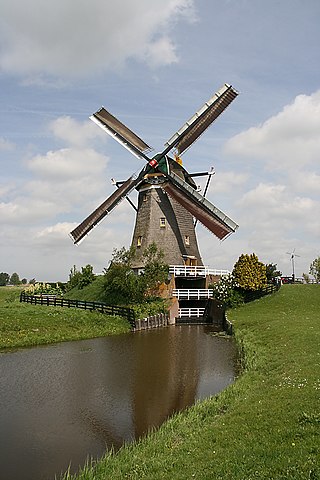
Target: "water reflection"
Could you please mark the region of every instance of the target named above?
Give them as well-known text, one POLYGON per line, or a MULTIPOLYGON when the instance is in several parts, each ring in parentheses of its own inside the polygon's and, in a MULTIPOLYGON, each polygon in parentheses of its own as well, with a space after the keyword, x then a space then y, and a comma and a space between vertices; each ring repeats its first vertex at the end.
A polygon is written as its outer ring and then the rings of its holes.
POLYGON ((68 342, 50 346, 27 349, 0 355, 0 376, 1 380, 0 399, 0 458, 3 478, 7 480, 48 480, 66 470, 70 462, 74 472, 83 464, 88 454, 97 457, 113 445, 117 449, 126 441, 130 441, 146 433, 150 428, 158 426, 171 414, 192 404, 197 400, 216 393, 234 380, 234 347, 232 341, 208 335, 206 326, 178 326, 150 331, 78 342, 68 342))

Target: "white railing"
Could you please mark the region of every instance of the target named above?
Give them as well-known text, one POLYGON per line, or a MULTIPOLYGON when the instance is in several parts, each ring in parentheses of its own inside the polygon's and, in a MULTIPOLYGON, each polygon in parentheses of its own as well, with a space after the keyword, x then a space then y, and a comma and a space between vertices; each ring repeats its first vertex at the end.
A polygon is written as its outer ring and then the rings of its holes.
POLYGON ((180 309, 179 310, 179 318, 188 317, 196 317, 198 318, 203 316, 205 309, 206 308, 182 308, 180 309))
POLYGON ((196 277, 200 276, 204 277, 208 275, 219 276, 224 276, 232 273, 228 270, 211 269, 206 266, 196 266, 174 265, 169 265, 169 273, 173 274, 176 277, 182 276, 183 277, 196 277))
POLYGON ((211 289, 173 289, 172 292, 172 296, 177 298, 180 299, 186 300, 195 299, 199 300, 202 299, 207 299, 213 296, 213 290, 211 289))

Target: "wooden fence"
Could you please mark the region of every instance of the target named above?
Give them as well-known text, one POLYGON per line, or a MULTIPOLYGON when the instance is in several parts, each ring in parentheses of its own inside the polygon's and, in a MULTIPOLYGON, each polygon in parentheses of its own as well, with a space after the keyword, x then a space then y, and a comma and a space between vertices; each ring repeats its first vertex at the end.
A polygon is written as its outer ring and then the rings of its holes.
POLYGON ((274 293, 279 290, 281 286, 280 282, 277 284, 272 284, 268 285, 262 289, 261 290, 253 291, 241 291, 242 294, 243 292, 244 298, 244 302, 247 303, 260 298, 267 295, 274 293))
POLYGON ((20 297, 20 302, 30 303, 34 305, 57 306, 69 308, 78 308, 91 311, 97 311, 109 315, 114 315, 123 317, 127 319, 130 324, 132 328, 135 328, 135 314, 134 310, 126 307, 123 307, 107 305, 101 302, 91 302, 87 301, 66 299, 62 297, 58 297, 54 295, 29 295, 24 292, 21 292, 20 297))

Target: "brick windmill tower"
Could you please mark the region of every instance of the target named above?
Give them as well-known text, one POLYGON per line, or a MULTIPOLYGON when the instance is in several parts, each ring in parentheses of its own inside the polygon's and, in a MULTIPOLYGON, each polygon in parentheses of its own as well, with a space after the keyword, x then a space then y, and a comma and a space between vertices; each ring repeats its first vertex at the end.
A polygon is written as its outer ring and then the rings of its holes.
POLYGON ((228 106, 234 100, 238 93, 232 86, 225 84, 167 141, 162 152, 150 157, 146 155, 152 150, 143 140, 111 114, 103 107, 90 117, 93 121, 133 154, 147 163, 138 174, 131 175, 125 182, 116 183, 118 189, 108 198, 78 226, 71 233, 74 243, 78 243, 95 226, 135 189, 139 192, 136 220, 131 244, 137 249, 135 269, 143 268, 143 252, 154 241, 164 253, 166 263, 170 265, 202 265, 195 230, 195 219, 201 223, 220 239, 223 239, 235 231, 238 225, 204 197, 198 190, 193 178, 207 173, 190 174, 182 165, 181 156, 228 106))

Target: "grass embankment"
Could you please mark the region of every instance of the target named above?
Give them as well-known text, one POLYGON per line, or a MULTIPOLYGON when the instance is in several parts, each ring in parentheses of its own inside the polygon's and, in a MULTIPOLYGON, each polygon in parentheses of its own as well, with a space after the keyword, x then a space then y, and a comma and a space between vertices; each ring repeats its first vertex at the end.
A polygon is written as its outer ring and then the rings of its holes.
POLYGON ((37 345, 63 341, 97 337, 128 332, 130 329, 130 325, 126 320, 119 317, 109 316, 96 312, 89 312, 74 308, 48 307, 49 306, 32 305, 19 302, 19 296, 22 288, 8 287, 0 287, 0 349, 37 345))
MULTIPOLYGON (((104 291, 103 286, 105 280, 103 276, 98 276, 93 282, 82 289, 75 288, 67 292, 64 296, 65 298, 78 300, 89 301, 106 302, 104 295, 104 291)), ((148 299, 142 303, 138 304, 126 304, 121 306, 129 307, 134 310, 136 319, 148 317, 148 316, 167 311, 168 307, 168 303, 165 299, 157 298, 155 299, 148 299)))
POLYGON ((80 300, 85 301, 93 301, 102 302, 104 301, 103 296, 103 286, 104 278, 101 274, 101 276, 96 277, 94 281, 90 284, 81 289, 79 289, 76 287, 64 294, 64 298, 80 300))
POLYGON ((320 479, 319 437, 320 361, 319 341, 320 327, 320 285, 287 285, 277 293, 231 311, 228 315, 235 325, 235 336, 243 355, 243 373, 235 383, 219 395, 196 405, 170 419, 158 430, 135 444, 127 446, 114 455, 110 453, 93 467, 87 467, 77 476, 65 477, 79 480, 134 479, 209 479, 248 480, 253 479, 282 480, 320 479))

